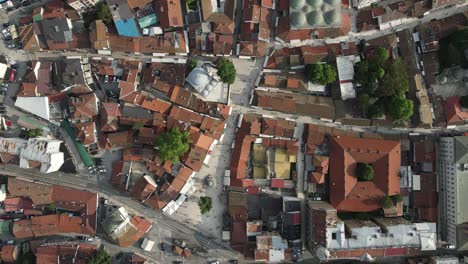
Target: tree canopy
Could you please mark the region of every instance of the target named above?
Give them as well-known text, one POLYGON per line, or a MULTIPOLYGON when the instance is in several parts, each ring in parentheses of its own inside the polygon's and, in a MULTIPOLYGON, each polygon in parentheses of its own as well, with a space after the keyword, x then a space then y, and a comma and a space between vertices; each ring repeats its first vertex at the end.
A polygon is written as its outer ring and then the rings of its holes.
POLYGON ((324 85, 327 85, 334 82, 336 79, 337 73, 335 69, 335 68, 328 64, 324 64, 316 63, 314 64, 307 64, 305 70, 305 72, 307 79, 313 83, 324 85))
POLYGON ((468 108, 468 96, 462 96, 460 99, 460 105, 464 108, 468 108))
POLYGON ((111 256, 102 248, 99 248, 96 253, 93 257, 88 263, 89 264, 111 264, 112 260, 111 256))
POLYGON ((379 97, 386 96, 392 96, 394 95, 403 96, 405 92, 407 92, 409 88, 409 85, 407 71, 405 63, 400 59, 393 61, 389 61, 384 64, 383 68, 385 72, 384 76, 380 79, 377 94, 379 97))
POLYGON ((114 21, 113 20, 112 14, 108 5, 104 3, 99 3, 97 6, 97 11, 96 16, 97 14, 98 19, 102 20, 104 23, 109 25, 110 24, 114 21))
POLYGON ((392 96, 387 102, 386 111, 394 120, 399 121, 405 121, 409 119, 413 114, 413 110, 414 106, 413 101, 405 98, 401 96, 392 96))
POLYGON ((218 71, 217 73, 223 83, 229 84, 233 84, 235 80, 236 76, 236 70, 234 65, 230 59, 224 58, 219 58, 216 63, 217 69, 218 67, 218 71))
POLYGON ((391 196, 392 200, 396 203, 402 202, 403 200, 403 198, 401 194, 398 194, 391 196))
POLYGON ((389 56, 388 50, 387 49, 382 47, 378 47, 375 51, 375 57, 376 63, 380 66, 381 66, 388 60, 389 56))
POLYGON ((142 127, 143 129, 144 123, 141 121, 137 121, 139 122, 135 122, 132 126, 132 130, 137 131, 141 129, 142 127))
POLYGON ((393 206, 393 202, 391 198, 392 197, 386 196, 384 196, 380 203, 382 207, 387 209, 392 207, 393 206))
POLYGON ((372 181, 374 177, 374 171, 373 166, 367 163, 357 163, 356 170, 356 175, 359 181, 372 181))
POLYGON ((40 128, 36 129, 31 129, 26 131, 25 134, 26 138, 32 138, 37 137, 42 135, 42 129, 38 129, 40 128))
POLYGON ((175 163, 179 161, 179 157, 186 153, 189 149, 189 140, 187 131, 182 132, 175 128, 171 128, 161 135, 156 139, 155 144, 158 149, 158 156, 164 161, 170 160, 175 163))
POLYGON ((211 197, 205 196, 206 197, 201 197, 198 204, 201 212, 201 214, 205 214, 211 211, 212 207, 212 201, 211 197))
POLYGON ((378 101, 369 106, 368 114, 369 118, 371 118, 373 119, 382 117, 385 113, 385 109, 383 104, 378 101))
POLYGON ((192 11, 198 10, 198 1, 196 0, 185 0, 185 2, 187 6, 190 10, 194 10, 192 11))

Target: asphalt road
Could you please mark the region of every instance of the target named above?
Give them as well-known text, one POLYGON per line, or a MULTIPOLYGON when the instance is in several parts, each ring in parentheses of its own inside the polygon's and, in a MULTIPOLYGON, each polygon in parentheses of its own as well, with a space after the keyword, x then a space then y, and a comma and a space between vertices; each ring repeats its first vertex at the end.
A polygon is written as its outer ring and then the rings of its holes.
POLYGON ((241 255, 234 251, 225 243, 205 237, 202 230, 198 230, 181 223, 174 219, 150 208, 145 207, 140 203, 130 198, 124 194, 115 190, 112 186, 103 182, 98 183, 92 182, 74 174, 58 173, 53 173, 45 174, 11 165, 0 165, 0 174, 15 177, 22 179, 41 182, 53 185, 57 185, 99 193, 97 194, 108 199, 111 204, 123 206, 131 213, 153 220, 153 224, 169 230, 185 239, 198 242, 199 245, 209 249, 209 255, 218 256, 224 259, 239 259, 241 255))

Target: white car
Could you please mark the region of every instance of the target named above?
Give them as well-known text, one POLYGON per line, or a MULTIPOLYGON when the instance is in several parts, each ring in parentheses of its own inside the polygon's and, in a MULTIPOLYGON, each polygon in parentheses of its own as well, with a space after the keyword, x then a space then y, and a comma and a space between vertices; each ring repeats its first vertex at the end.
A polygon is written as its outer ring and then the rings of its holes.
POLYGON ((104 81, 106 84, 109 80, 109 76, 107 75, 105 75, 104 81))

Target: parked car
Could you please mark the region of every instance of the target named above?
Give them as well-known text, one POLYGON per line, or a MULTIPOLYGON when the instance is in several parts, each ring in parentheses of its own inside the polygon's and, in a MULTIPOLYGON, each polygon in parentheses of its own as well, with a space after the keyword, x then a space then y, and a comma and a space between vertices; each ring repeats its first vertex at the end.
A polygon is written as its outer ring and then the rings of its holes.
POLYGON ((5 29, 9 27, 11 25, 8 23, 4 23, 3 26, 5 29))
POLYGON ((9 84, 5 83, 1 83, 0 86, 3 87, 4 87, 8 88, 9 86, 9 84))
POLYGON ((109 76, 109 82, 113 82, 114 78, 113 76, 109 76))
POLYGON ((114 76, 114 83, 118 83, 120 80, 117 76, 114 76))
POLYGON ((104 81, 106 84, 109 80, 109 76, 107 75, 105 75, 104 80, 104 81))
POLYGON ((116 98, 117 95, 114 91, 110 90, 106 90, 106 95, 109 97, 116 98))
POLYGON ((99 172, 104 173, 108 172, 107 171, 104 167, 103 169, 99 169, 99 172))
POLYGON ((7 47, 11 49, 15 48, 17 46, 14 44, 8 44, 7 47))

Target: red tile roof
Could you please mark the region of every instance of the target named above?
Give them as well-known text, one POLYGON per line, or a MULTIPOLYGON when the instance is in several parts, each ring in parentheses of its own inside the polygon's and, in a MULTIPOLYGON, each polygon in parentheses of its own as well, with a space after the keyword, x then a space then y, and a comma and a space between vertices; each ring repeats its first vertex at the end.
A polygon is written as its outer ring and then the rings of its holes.
POLYGON ((460 102, 460 97, 456 96, 452 97, 450 97, 446 99, 445 104, 445 113, 446 119, 448 124, 462 124, 465 122, 464 121, 468 119, 468 112, 463 111, 460 102))
POLYGON ((98 101, 96 96, 93 92, 88 94, 82 95, 78 97, 75 97, 71 98, 71 105, 73 106, 74 110, 71 111, 71 117, 73 120, 80 121, 88 121, 93 119, 98 113, 97 105, 97 101, 98 101))
POLYGON ((15 263, 17 259, 19 252, 18 245, 3 245, 1 249, 1 258, 2 262, 7 263, 15 263))
POLYGON ((141 105, 141 107, 152 111, 161 113, 166 114, 168 114, 170 109, 171 109, 172 103, 159 99, 154 99, 146 98, 141 105))
POLYGON ((45 246, 41 246, 37 248, 36 259, 36 264, 50 264, 69 263, 84 264, 88 263, 95 253, 97 249, 96 245, 88 244, 80 244, 78 245, 65 245, 45 246))
POLYGON ((158 19, 159 17, 161 27, 165 28, 174 27, 182 27, 184 24, 181 7, 181 2, 172 0, 161 0, 155 2, 156 11, 158 12, 158 19))
POLYGON ((400 193, 399 175, 400 163, 401 159, 400 155, 400 143, 396 141, 369 139, 365 139, 346 137, 333 137, 330 143, 330 167, 329 171, 330 183, 330 203, 340 211, 363 212, 373 211, 381 208, 380 203, 382 198, 386 195, 394 195, 400 193), (356 164, 360 162, 372 164, 374 168, 375 174, 374 179, 368 182, 358 181, 355 174, 356 164))
POLYGON ((85 146, 96 143, 97 142, 96 133, 96 127, 94 122, 84 122, 82 123, 77 123, 74 125, 77 139, 81 141, 85 146))

